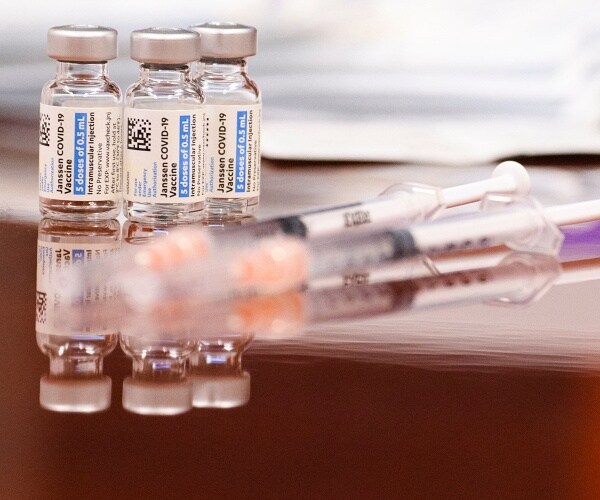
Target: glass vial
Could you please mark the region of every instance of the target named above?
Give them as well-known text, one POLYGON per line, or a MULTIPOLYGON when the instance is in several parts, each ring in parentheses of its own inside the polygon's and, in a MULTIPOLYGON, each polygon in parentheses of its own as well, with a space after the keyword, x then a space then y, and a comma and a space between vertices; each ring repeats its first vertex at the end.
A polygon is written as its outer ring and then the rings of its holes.
POLYGON ((149 28, 131 32, 131 58, 141 63, 139 80, 129 87, 126 94, 124 116, 127 129, 124 147, 124 195, 127 217, 138 222, 171 224, 197 221, 201 217, 204 206, 204 181, 201 107, 204 100, 200 86, 192 81, 189 64, 199 58, 200 36, 194 32, 181 29, 159 28, 149 28))
POLYGON ((117 216, 121 208, 121 183, 122 123, 121 92, 117 84, 108 78, 107 62, 117 57, 117 32, 110 28, 87 25, 68 25, 50 28, 47 37, 47 51, 49 56, 57 61, 57 72, 55 78, 46 83, 41 93, 39 137, 39 200, 41 213, 46 216, 71 220, 109 219, 117 216))
POLYGON ((206 181, 206 217, 216 219, 240 218, 254 213, 258 207, 260 187, 260 142, 261 98, 257 84, 248 77, 246 57, 256 55, 257 33, 256 28, 239 24, 213 22, 189 27, 201 35, 201 54, 196 79, 202 88, 206 101, 203 118, 203 128, 205 146, 204 163, 206 181))
MULTIPOLYGON (((59 279, 60 272, 74 266, 82 266, 118 251, 120 244, 120 228, 117 220, 99 221, 62 221, 45 218, 39 224, 37 252, 36 307, 36 338, 39 348, 49 359, 49 374, 42 376, 40 382, 40 404, 45 409, 62 412, 90 413, 105 410, 110 406, 112 381, 103 372, 103 361, 115 348, 118 342, 118 334, 109 325, 101 330, 84 326, 76 330, 67 330, 61 314, 63 308, 71 298, 64 295, 59 279)), ((82 300, 88 302, 116 296, 115 292, 107 289, 85 290, 82 300)))

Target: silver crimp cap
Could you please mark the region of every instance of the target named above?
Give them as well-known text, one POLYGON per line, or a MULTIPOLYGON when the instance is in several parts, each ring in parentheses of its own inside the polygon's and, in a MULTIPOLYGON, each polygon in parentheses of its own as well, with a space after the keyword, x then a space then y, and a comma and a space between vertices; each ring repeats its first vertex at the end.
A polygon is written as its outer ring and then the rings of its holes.
POLYGON ((139 62, 151 64, 166 65, 186 64, 198 60, 200 52, 200 36, 195 32, 183 29, 175 28, 148 28, 131 32, 131 58, 139 62))
POLYGON ((243 58, 255 55, 257 50, 257 30, 253 27, 234 23, 220 22, 210 22, 191 26, 187 28, 200 34, 201 40, 201 58, 230 59, 236 59, 243 58))
POLYGON ((117 31, 111 28, 93 25, 66 25, 49 28, 47 36, 47 52, 50 57, 59 61, 72 62, 103 62, 117 58, 117 31))

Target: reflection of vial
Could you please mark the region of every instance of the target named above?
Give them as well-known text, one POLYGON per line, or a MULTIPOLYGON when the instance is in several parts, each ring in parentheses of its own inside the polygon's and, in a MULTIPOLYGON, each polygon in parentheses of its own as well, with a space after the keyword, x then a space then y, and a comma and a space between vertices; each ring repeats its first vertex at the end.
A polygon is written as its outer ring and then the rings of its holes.
POLYGON ((193 349, 193 341, 184 339, 152 339, 123 335, 121 337, 121 348, 132 360, 132 376, 124 379, 122 402, 125 409, 134 413, 150 415, 174 415, 189 411, 192 407, 192 386, 187 377, 187 366, 190 355, 193 349))
POLYGON ((112 352, 117 344, 117 335, 103 335, 79 337, 54 335, 45 335, 38 333, 37 340, 40 350, 50 358, 50 373, 41 377, 40 382, 40 405, 46 409, 59 412, 91 413, 107 409, 111 402, 111 378, 103 374, 103 359, 112 352))
POLYGON ((123 226, 122 235, 122 239, 124 244, 138 245, 150 243, 156 239, 168 235, 172 226, 146 224, 133 221, 126 221, 123 226))
POLYGON ((200 37, 195 33, 187 30, 163 28, 151 28, 131 32, 131 58, 140 62, 140 79, 127 89, 124 117, 127 129, 124 147, 124 194, 127 216, 131 219, 144 222, 163 223, 189 222, 200 218, 204 205, 204 172, 202 160, 202 117, 200 108, 203 102, 203 96, 199 85, 191 80, 189 64, 199 58, 200 37))
MULTIPOLYGON (((172 415, 186 412, 192 408, 192 387, 187 375, 189 358, 194 348, 194 342, 186 338, 161 338, 161 330, 144 329, 144 336, 132 335, 126 330, 121 332, 121 348, 132 360, 132 376, 123 381, 123 407, 129 411, 140 414, 157 415, 172 415)), ((167 234, 172 228, 168 226, 145 224, 127 220, 123 227, 122 237, 124 244, 137 245, 147 244, 167 234)))
POLYGON ((197 408, 232 408, 245 405, 250 400, 250 374, 242 369, 242 354, 251 341, 251 336, 247 335, 225 336, 217 338, 204 338, 196 342, 196 347, 190 358, 190 376, 193 386, 193 406, 197 408))
POLYGON ((206 100, 204 119, 205 152, 204 161, 207 186, 206 193, 206 217, 217 218, 243 217, 254 212, 258 206, 260 186, 260 136, 261 100, 258 86, 248 77, 246 57, 256 55, 257 33, 255 28, 238 24, 213 22, 189 27, 201 35, 201 58, 199 62, 197 79, 201 86, 206 100))
MULTIPOLYGON (((50 358, 50 373, 42 377, 40 383, 40 405, 52 411, 77 412, 89 412, 102 411, 110 406, 111 396, 111 379, 103 374, 103 360, 118 344, 118 334, 109 327, 93 331, 83 325, 76 331, 66 331, 61 319, 61 312, 71 298, 64 296, 59 280, 61 272, 75 266, 83 266, 118 251, 120 230, 118 221, 64 222, 43 218, 39 226, 37 255, 36 336, 39 349, 50 358)), ((74 298, 88 303, 97 300, 104 300, 115 297, 114 290, 99 288, 91 290, 85 290, 82 297, 74 298)))
POLYGON ((40 109, 39 150, 39 191, 40 209, 43 214, 65 219, 105 219, 117 216, 121 207, 121 171, 122 123, 121 92, 117 84, 110 80, 107 73, 107 61, 117 57, 117 32, 110 28, 86 25, 70 25, 51 28, 48 32, 48 55, 57 61, 57 76, 45 85, 42 91, 40 109))
POLYGON ((207 228, 207 230, 217 234, 230 229, 230 228, 235 227, 243 226, 247 224, 251 224, 257 221, 256 217, 252 215, 248 215, 247 217, 241 218, 229 218, 231 219, 212 217, 208 217, 202 220, 202 225, 207 228))

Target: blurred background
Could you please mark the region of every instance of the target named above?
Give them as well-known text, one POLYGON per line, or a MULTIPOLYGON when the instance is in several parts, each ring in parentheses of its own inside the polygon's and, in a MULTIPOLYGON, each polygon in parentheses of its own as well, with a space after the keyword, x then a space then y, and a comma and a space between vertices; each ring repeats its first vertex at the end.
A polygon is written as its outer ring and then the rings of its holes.
POLYGON ((262 88, 264 106, 263 155, 274 160, 385 162, 422 165, 471 167, 517 156, 596 155, 600 152, 600 10, 592 0, 559 0, 547 3, 536 0, 422 0, 343 0, 288 2, 273 0, 172 1, 106 0, 100 4, 69 0, 51 3, 24 0, 4 5, 0 22, 0 205, 5 212, 31 195, 18 193, 15 183, 27 169, 37 169, 37 120, 40 88, 54 74, 55 64, 45 53, 46 32, 49 26, 72 23, 93 23, 117 28, 120 38, 120 58, 110 63, 110 74, 124 89, 137 78, 137 64, 129 59, 129 31, 150 26, 184 26, 209 20, 229 20, 257 26, 259 33, 259 53, 249 61, 249 72, 262 88), (26 167, 14 167, 26 157, 26 167))
POLYGON ((360 113, 368 116, 400 112, 413 114, 451 112, 507 112, 519 109, 550 115, 584 98, 600 71, 600 11, 594 2, 587 0, 543 2, 536 0, 456 0, 450 4, 441 0, 412 1, 400 0, 341 0, 290 2, 271 0, 222 0, 218 2, 179 1, 171 2, 106 0, 100 4, 68 0, 52 4, 24 0, 5 4, 0 22, 2 78, 2 113, 18 117, 35 112, 37 95, 43 82, 52 76, 54 65, 45 55, 46 30, 55 24, 90 23, 115 27, 120 33, 120 59, 111 64, 111 71, 121 85, 126 86, 136 78, 136 64, 128 59, 129 34, 131 30, 156 25, 183 26, 207 20, 233 20, 258 26, 260 38, 260 53, 252 61, 251 69, 262 85, 270 114, 274 117, 276 109, 299 106, 314 114, 360 113))

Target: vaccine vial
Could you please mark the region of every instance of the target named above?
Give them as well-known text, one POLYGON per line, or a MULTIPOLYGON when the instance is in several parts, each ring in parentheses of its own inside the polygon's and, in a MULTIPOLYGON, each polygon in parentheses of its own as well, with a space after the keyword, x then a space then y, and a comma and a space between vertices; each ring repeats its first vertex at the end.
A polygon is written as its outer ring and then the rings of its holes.
POLYGON ((79 325, 76 329, 65 321, 62 311, 75 300, 87 303, 97 300, 116 299, 116 290, 104 287, 85 290, 81 297, 70 297, 65 294, 60 274, 75 266, 84 266, 117 252, 120 246, 120 228, 117 220, 97 221, 66 221, 43 218, 38 227, 36 297, 36 338, 39 349, 49 358, 49 373, 40 378, 40 405, 47 410, 62 412, 91 413, 104 410, 110 406, 112 382, 103 372, 103 361, 118 345, 118 333, 109 324, 102 328, 79 325))
POLYGON ((124 149, 124 197, 127 217, 138 222, 169 224, 191 222, 200 219, 205 205, 201 108, 204 99, 200 86, 191 79, 190 64, 199 58, 200 38, 198 34, 189 30, 166 28, 149 28, 131 32, 131 58, 141 63, 139 80, 129 87, 126 93, 124 116, 127 128, 124 149))
POLYGON ((39 136, 39 198, 40 210, 44 216, 73 220, 90 219, 108 219, 116 217, 121 209, 122 100, 119 86, 108 77, 107 62, 117 57, 117 32, 110 28, 88 25, 69 25, 50 28, 47 37, 47 54, 57 61, 56 77, 45 84, 41 93, 39 136))
POLYGON ((189 27, 201 35, 201 57, 198 64, 196 78, 206 98, 203 119, 204 138, 205 144, 204 165, 207 182, 206 191, 206 217, 211 218, 235 218, 244 217, 255 212, 258 206, 260 189, 260 142, 261 98, 257 84, 248 76, 246 58, 256 54, 257 34, 256 28, 233 23, 212 22, 189 27))

